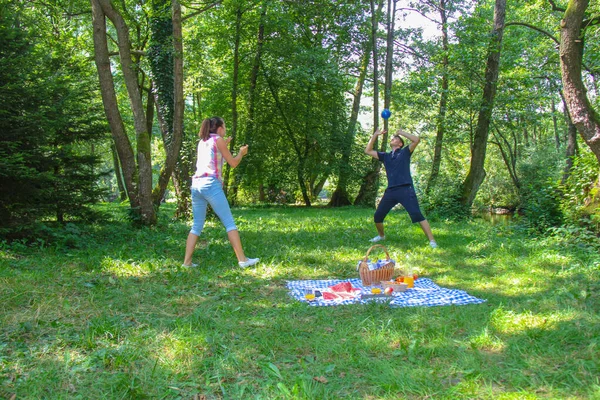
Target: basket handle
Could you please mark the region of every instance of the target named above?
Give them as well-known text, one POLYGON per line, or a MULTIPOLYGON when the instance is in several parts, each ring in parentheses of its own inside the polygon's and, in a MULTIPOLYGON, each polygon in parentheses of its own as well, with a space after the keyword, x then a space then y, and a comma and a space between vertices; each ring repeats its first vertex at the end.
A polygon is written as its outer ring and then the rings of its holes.
POLYGON ((369 254, 370 254, 371 250, 375 248, 375 247, 379 247, 383 248, 387 258, 385 259, 390 260, 390 257, 386 247, 380 244, 375 244, 369 248, 363 260, 366 262, 367 262, 369 254))

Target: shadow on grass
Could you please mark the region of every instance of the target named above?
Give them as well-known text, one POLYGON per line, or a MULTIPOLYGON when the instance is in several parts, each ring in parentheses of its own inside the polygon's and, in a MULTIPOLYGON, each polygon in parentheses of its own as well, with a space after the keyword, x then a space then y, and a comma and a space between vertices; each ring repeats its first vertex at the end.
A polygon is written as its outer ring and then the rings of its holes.
POLYGON ((202 237, 203 243, 197 251, 201 269, 179 269, 187 228, 185 224, 167 221, 152 229, 130 230, 123 221, 97 228, 89 237, 94 242, 84 249, 7 260, 3 278, 10 277, 11 291, 0 292, 4 301, 0 356, 18 360, 4 372, 7 394, 18 391, 34 398, 52 393, 89 394, 88 398, 117 397, 176 398, 203 394, 210 398, 285 397, 285 391, 296 392, 298 398, 364 398, 396 395, 416 397, 457 394, 474 397, 519 391, 544 396, 559 397, 566 392, 583 397, 591 392, 598 367, 596 352, 599 334, 597 296, 580 294, 578 287, 598 288, 587 274, 573 279, 557 272, 564 268, 563 258, 535 258, 532 243, 488 232, 487 227, 450 224, 433 227, 441 248, 430 250, 418 226, 411 225, 404 213, 389 215, 386 246, 393 256, 418 268, 442 286, 462 289, 489 302, 480 305, 394 309, 378 304, 317 308, 290 299, 283 283, 288 279, 356 278, 355 264, 371 245, 366 239, 372 237, 371 210, 356 209, 324 210, 277 208, 265 210, 234 210, 247 255, 262 257, 261 267, 240 271, 219 221, 211 221, 202 237), (544 274, 542 279, 526 280, 530 273, 544 274))

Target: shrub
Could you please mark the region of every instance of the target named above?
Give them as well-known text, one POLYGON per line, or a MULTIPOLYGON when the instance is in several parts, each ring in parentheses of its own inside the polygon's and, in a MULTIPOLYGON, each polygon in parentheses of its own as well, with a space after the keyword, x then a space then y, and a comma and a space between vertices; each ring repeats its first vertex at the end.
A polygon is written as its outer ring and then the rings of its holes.
POLYGON ((596 234, 600 233, 600 184, 599 180, 600 166, 595 156, 590 151, 586 151, 578 156, 574 157, 573 164, 569 176, 560 187, 562 198, 560 204, 561 209, 565 217, 565 221, 573 225, 586 228, 592 231, 596 234))
POLYGON ((560 192, 557 181, 561 170, 562 161, 556 152, 540 146, 520 165, 521 185, 519 192, 521 209, 524 223, 537 232, 542 232, 551 227, 561 225, 564 219, 560 204, 560 192))
POLYGON ((462 220, 470 217, 471 213, 469 209, 462 204, 460 200, 461 188, 461 183, 457 181, 452 181, 445 179, 440 176, 436 185, 430 189, 428 195, 418 193, 421 207, 426 215, 428 219, 440 218, 454 220, 462 220))

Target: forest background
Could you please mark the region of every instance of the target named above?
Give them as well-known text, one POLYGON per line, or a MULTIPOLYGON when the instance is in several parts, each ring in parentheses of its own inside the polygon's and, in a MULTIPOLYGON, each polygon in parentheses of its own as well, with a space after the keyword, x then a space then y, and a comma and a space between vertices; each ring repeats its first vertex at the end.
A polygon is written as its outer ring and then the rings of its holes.
MULTIPOLYGON (((582 0, 409 1, 259 0, 187 1, 171 0, 0 0, 0 398, 347 399, 446 398, 450 399, 599 398, 599 292, 600 253, 598 76, 600 67, 599 3, 582 0), (367 251, 373 209, 386 184, 384 171, 362 151, 375 128, 416 132, 422 139, 412 159, 416 189, 440 246, 433 250, 401 211, 389 214, 388 248, 399 264, 445 287, 465 291, 487 302, 468 306, 389 308, 387 303, 315 308, 289 297, 285 283, 292 279, 356 278, 355 264, 367 251), (239 269, 218 220, 210 218, 198 246, 199 268, 181 268, 184 240, 189 231, 189 188, 200 121, 217 114, 225 118, 233 152, 246 142, 251 150, 237 169, 226 171, 225 187, 248 254, 262 258, 257 268, 239 269), (517 223, 493 225, 470 216, 480 212, 510 212, 517 223), (416 16, 429 22, 427 32, 415 27, 416 16), (378 118, 385 107, 393 113, 388 121, 378 118)), ((389 136, 376 145, 386 151, 389 136)))
MULTIPOLYGON (((189 218, 189 178, 193 173, 198 128, 203 118, 218 115, 226 118, 232 152, 245 142, 251 150, 239 168, 225 171, 225 187, 231 204, 280 203, 374 206, 385 184, 380 164, 365 157, 362 150, 374 128, 403 129, 418 134, 423 141, 413 158, 414 177, 426 213, 432 217, 462 218, 479 209, 518 213, 534 233, 560 228, 590 240, 599 232, 598 185, 600 129, 598 116, 599 32, 599 4, 586 1, 436 1, 403 2, 394 0, 364 2, 322 1, 238 1, 182 2, 170 0, 2 1, 0 8, 1 156, 0 230, 5 239, 40 237, 49 224, 93 218, 95 201, 128 201, 132 220, 143 225, 154 225, 163 201, 177 201, 176 218, 189 218), (426 35, 411 22, 417 16, 435 28, 426 35), (383 107, 393 112, 389 121, 378 118, 383 107)), ((387 136, 376 145, 386 151, 387 136)))

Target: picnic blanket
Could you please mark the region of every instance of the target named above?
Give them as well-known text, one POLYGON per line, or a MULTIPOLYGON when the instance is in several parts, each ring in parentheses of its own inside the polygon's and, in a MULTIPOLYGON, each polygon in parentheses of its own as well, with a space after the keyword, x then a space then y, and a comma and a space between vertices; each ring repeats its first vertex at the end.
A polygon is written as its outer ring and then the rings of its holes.
POLYGON ((465 291, 440 287, 428 278, 420 278, 415 281, 414 287, 403 292, 395 292, 390 296, 361 299, 361 293, 371 294, 371 287, 364 287, 358 278, 353 279, 311 280, 287 281, 290 296, 299 301, 305 302, 312 306, 332 306, 348 304, 363 304, 374 301, 388 303, 392 307, 435 306, 477 304, 487 301, 470 295, 465 291), (349 283, 356 291, 357 296, 343 296, 328 300, 323 297, 318 297, 311 301, 305 300, 305 294, 315 290, 330 292, 330 287, 341 284, 347 285, 349 283))

